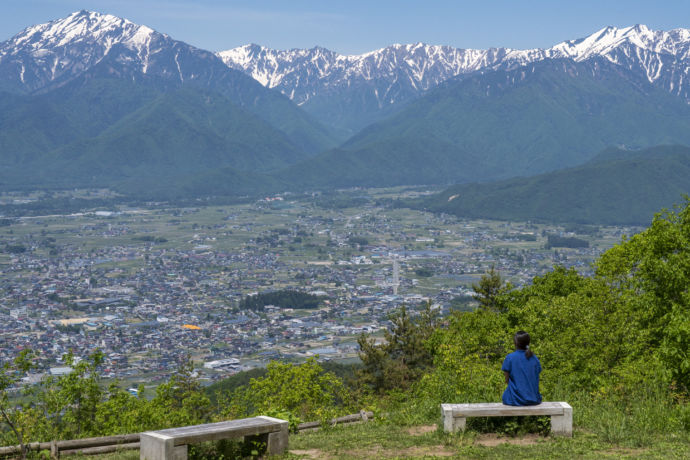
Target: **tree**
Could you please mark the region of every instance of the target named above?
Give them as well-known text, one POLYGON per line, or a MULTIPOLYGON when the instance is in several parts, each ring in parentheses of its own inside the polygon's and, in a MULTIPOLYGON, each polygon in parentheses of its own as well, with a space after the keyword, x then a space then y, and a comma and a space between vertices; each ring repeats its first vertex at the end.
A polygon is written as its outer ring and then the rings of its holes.
POLYGON ((611 289, 628 298, 631 311, 640 321, 640 329, 649 332, 650 347, 659 349, 660 355, 671 376, 686 392, 690 392, 690 198, 685 196, 685 205, 676 207, 675 211, 666 211, 656 214, 650 227, 644 231, 628 239, 603 254, 597 264, 597 275, 608 283, 611 289))
POLYGON ((211 403, 209 399, 204 393, 195 372, 192 360, 189 356, 181 363, 177 370, 166 383, 159 385, 156 390, 156 394, 151 403, 157 414, 161 416, 159 423, 164 423, 168 426, 181 426, 198 424, 207 422, 211 414, 211 403))
POLYGON ((22 459, 26 459, 27 450, 24 441, 23 429, 16 416, 16 411, 11 410, 9 398, 9 390, 18 384, 20 378, 28 372, 33 366, 32 364, 33 352, 28 349, 24 349, 12 362, 6 362, 0 370, 0 413, 2 416, 2 420, 11 430, 15 436, 21 448, 21 455, 22 459))
POLYGON ((104 359, 104 355, 100 350, 96 350, 86 359, 78 362, 71 351, 63 356, 63 362, 72 369, 70 373, 56 377, 49 377, 44 380, 41 387, 43 391, 39 395, 39 399, 47 419, 51 420, 54 438, 77 438, 93 434, 95 430, 95 420, 98 406, 105 398, 105 393, 101 385, 99 369, 104 359))
POLYGON ((375 338, 362 334, 357 340, 360 348, 359 356, 363 363, 363 367, 358 373, 361 382, 375 391, 382 392, 393 389, 406 389, 426 372, 434 361, 430 348, 427 343, 438 324, 438 312, 433 309, 430 301, 425 304, 418 318, 414 319, 407 313, 407 308, 403 305, 400 310, 390 316, 392 327, 384 333, 384 342, 377 346, 375 338))
POLYGON ((506 293, 512 289, 509 283, 505 283, 493 265, 492 265, 489 271, 481 277, 479 283, 471 285, 476 294, 472 297, 479 301, 480 308, 485 310, 498 312, 505 311, 505 306, 501 305, 499 300, 501 295, 506 293))

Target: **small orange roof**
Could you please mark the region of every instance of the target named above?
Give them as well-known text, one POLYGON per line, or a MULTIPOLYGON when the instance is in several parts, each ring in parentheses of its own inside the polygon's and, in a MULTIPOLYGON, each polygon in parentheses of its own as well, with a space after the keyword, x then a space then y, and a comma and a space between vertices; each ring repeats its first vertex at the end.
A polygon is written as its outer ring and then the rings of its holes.
POLYGON ((200 330, 201 328, 197 326, 189 324, 186 324, 182 326, 183 328, 191 330, 200 330))

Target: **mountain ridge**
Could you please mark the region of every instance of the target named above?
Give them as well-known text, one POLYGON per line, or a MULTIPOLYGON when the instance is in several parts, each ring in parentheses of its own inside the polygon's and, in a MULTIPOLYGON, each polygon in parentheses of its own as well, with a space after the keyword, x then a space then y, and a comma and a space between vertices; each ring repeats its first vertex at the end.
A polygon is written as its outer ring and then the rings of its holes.
MULTIPOLYGON (((682 94, 665 87, 689 71, 690 31, 652 31, 642 25, 621 29, 607 27, 586 38, 564 42, 546 50, 463 50, 419 44, 393 46, 359 56, 340 56, 322 47, 297 51, 309 79, 292 73, 293 83, 305 82, 320 90, 301 104, 313 111, 311 116, 275 89, 269 89, 242 71, 229 68, 218 55, 180 42, 154 30, 111 15, 81 11, 64 18, 27 28, 0 45, 0 88, 7 96, 0 99, 0 159, 5 183, 26 186, 38 179, 61 186, 73 171, 86 186, 100 177, 105 185, 131 184, 140 176, 153 190, 151 167, 167 179, 187 177, 187 190, 199 185, 206 194, 205 174, 223 191, 232 192, 232 183, 242 184, 239 193, 255 190, 299 189, 488 181, 554 170, 587 162, 592 153, 612 144, 639 148, 664 143, 690 143, 690 106, 682 94), (316 118, 333 126, 343 135, 356 124, 367 126, 340 144, 316 118), (360 83, 320 87, 332 72, 359 78, 360 83), (40 159, 49 159, 51 168, 40 171, 40 159), (223 171, 228 173, 229 185, 222 184, 223 171), (461 66, 467 73, 451 76, 461 66), (683 69, 677 75, 667 69, 683 69), (378 78, 382 68, 387 78, 378 78)), ((255 52, 271 58, 270 50, 255 45, 242 49, 244 66, 253 61, 255 52)), ((287 80, 274 79, 266 68, 263 83, 276 85, 287 80)))
POLYGON ((287 134, 293 142, 309 153, 315 153, 336 144, 331 132, 281 94, 265 88, 255 80, 241 72, 228 68, 215 54, 173 39, 148 27, 115 16, 82 10, 66 17, 27 28, 8 40, 0 43, 0 90, 17 94, 33 95, 47 93, 73 83, 102 78, 118 78, 154 84, 164 91, 183 86, 192 86, 216 92, 257 115, 287 134))
POLYGON ((577 62, 602 57, 633 72, 643 74, 649 81, 690 102, 690 29, 673 29, 669 31, 653 31, 642 24, 624 28, 606 27, 584 38, 564 41, 549 48, 520 50, 508 48, 466 49, 440 45, 414 44, 396 44, 358 55, 343 55, 322 47, 307 49, 275 50, 255 44, 245 45, 216 53, 230 68, 245 72, 267 87, 279 90, 309 112, 328 121, 332 125, 353 132, 390 114, 393 106, 403 104, 412 100, 446 80, 484 70, 511 70, 523 65, 549 59, 571 59, 577 62), (343 99, 354 88, 358 90, 352 97, 351 107, 345 106, 352 114, 343 116, 330 107, 324 97, 343 99))
POLYGON ((669 208, 683 202, 683 195, 690 193, 690 147, 677 145, 664 145, 637 150, 607 148, 583 165, 534 176, 480 184, 476 183, 452 186, 438 194, 407 204, 415 208, 447 213, 465 217, 597 224, 632 225, 648 224, 655 213, 663 207, 669 208))
POLYGON ((493 180, 524 175, 536 174, 584 163, 596 152, 610 145, 627 145, 631 147, 644 147, 666 143, 690 144, 690 105, 650 83, 640 74, 631 74, 603 59, 579 62, 563 59, 536 62, 510 71, 494 71, 478 72, 464 79, 447 81, 390 117, 362 130, 337 149, 326 152, 289 167, 283 179, 313 187, 336 186, 388 186, 408 184, 444 184, 493 180))

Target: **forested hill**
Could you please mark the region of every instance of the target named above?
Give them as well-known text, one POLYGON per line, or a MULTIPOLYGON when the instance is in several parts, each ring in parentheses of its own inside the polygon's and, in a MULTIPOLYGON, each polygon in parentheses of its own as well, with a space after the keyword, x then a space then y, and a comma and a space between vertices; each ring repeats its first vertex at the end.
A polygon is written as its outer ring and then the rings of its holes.
POLYGON ((413 207, 468 217, 608 224, 649 224, 655 212, 664 207, 668 208, 683 201, 683 195, 690 193, 690 148, 685 146, 659 146, 641 150, 633 151, 611 148, 604 150, 585 165, 530 177, 480 184, 469 184, 453 186, 436 195, 409 204, 413 207))
POLYGON ((615 64, 602 60, 574 63, 564 59, 531 64, 508 71, 487 71, 448 81, 389 118, 365 128, 338 148, 304 160, 288 168, 278 176, 289 183, 315 187, 338 187, 413 184, 446 184, 505 179, 511 177, 532 175, 583 164, 609 145, 623 145, 640 148, 663 144, 690 144, 690 108, 686 102, 654 87, 642 78, 622 72, 615 64))

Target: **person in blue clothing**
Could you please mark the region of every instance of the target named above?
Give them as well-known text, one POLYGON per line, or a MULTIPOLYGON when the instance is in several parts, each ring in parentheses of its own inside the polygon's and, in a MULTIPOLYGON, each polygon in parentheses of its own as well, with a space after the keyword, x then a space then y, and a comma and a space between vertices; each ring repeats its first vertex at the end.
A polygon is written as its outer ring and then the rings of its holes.
POLYGON ((514 337, 515 351, 507 355, 502 365, 502 369, 505 375, 505 380, 508 388, 503 392, 502 400, 504 405, 519 406, 536 405, 542 403, 542 397, 539 391, 539 377, 541 370, 541 365, 539 360, 529 348, 530 341, 530 337, 528 333, 524 331, 518 331, 514 337))

